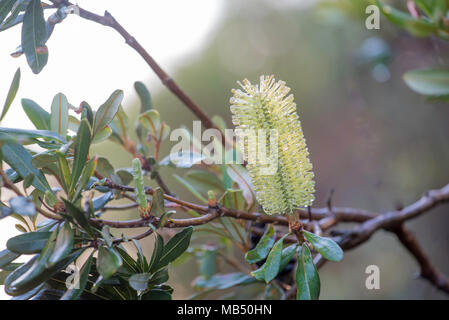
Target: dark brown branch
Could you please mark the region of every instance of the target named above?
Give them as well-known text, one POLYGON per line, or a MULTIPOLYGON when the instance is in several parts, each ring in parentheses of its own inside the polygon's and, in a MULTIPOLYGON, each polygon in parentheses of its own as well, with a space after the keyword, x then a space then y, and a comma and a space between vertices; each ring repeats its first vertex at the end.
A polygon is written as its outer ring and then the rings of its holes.
POLYGON ((401 224, 406 221, 416 217, 431 210, 433 208, 440 204, 449 202, 449 184, 442 188, 437 190, 431 190, 429 191, 417 201, 411 205, 397 211, 388 212, 377 216, 364 222, 360 226, 343 237, 341 243, 344 249, 350 249, 368 240, 377 230, 384 229, 390 229, 401 224))
POLYGON ((443 274, 433 266, 429 258, 422 248, 413 234, 402 225, 401 225, 391 230, 396 234, 396 235, 405 248, 411 253, 416 260, 420 266, 420 276, 430 282, 436 287, 444 292, 449 293, 449 280, 447 276, 443 274))
MULTIPOLYGON (((140 55, 156 74, 164 85, 199 119, 206 128, 212 128, 221 131, 213 122, 203 109, 198 106, 177 84, 158 64, 134 37, 106 10, 103 16, 102 16, 89 11, 79 7, 79 16, 87 20, 89 20, 111 28, 118 32, 124 39, 126 43, 136 51, 140 55)), ((56 5, 74 5, 68 1, 54 0, 50 0, 56 5)), ((222 132, 222 143, 225 145, 225 138, 222 132)))

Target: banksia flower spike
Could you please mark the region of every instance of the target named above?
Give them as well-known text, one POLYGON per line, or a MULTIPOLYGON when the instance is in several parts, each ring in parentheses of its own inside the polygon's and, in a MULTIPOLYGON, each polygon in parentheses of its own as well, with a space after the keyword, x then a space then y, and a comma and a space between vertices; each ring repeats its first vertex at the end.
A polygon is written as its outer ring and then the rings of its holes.
POLYGON ((240 141, 240 148, 244 158, 247 162, 247 167, 252 180, 258 201, 262 206, 267 214, 286 214, 294 217, 297 208, 311 206, 314 199, 314 177, 308 151, 292 94, 288 95, 290 90, 283 81, 275 81, 274 76, 261 76, 259 85, 253 85, 246 78, 243 83, 237 82, 244 90, 232 89, 233 96, 230 100, 233 117, 233 123, 237 126, 236 134, 240 141), (267 173, 267 160, 262 158, 265 154, 270 154, 269 166, 275 164, 275 170, 267 173), (252 130, 256 135, 257 139, 244 139, 252 130), (253 156, 256 151, 257 156, 253 156))

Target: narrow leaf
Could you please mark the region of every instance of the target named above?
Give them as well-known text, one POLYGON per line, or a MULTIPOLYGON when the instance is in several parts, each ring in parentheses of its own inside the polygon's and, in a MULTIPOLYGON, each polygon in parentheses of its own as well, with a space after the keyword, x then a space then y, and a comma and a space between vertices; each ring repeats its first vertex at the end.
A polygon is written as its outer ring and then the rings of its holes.
POLYGON ((68 102, 66 97, 63 93, 58 93, 53 99, 51 107, 51 116, 50 120, 51 130, 57 133, 63 137, 65 137, 67 133, 69 117, 68 110, 68 102))
POLYGON ((191 236, 193 232, 193 227, 189 227, 182 230, 169 240, 167 244, 163 247, 162 253, 157 269, 159 269, 167 265, 173 261, 177 258, 188 248, 190 241, 191 236))
POLYGON ((298 255, 298 264, 296 272, 297 298, 299 300, 311 300, 318 299, 320 292, 320 281, 318 273, 313 262, 312 256, 308 247, 304 242, 298 255))
POLYGON ((30 217, 35 215, 36 213, 36 209, 35 205, 31 200, 26 197, 21 196, 17 196, 10 199, 10 207, 13 212, 22 216, 28 216, 30 217))
POLYGON ((33 186, 43 192, 51 189, 47 181, 41 171, 35 168, 32 164, 32 157, 24 147, 19 144, 15 143, 5 143, 1 149, 2 151, 4 160, 24 179, 30 175, 34 176, 33 183, 32 181, 33 186))
POLYGON ((57 236, 54 250, 47 262, 47 268, 55 264, 60 261, 68 255, 71 251, 73 247, 74 239, 74 232, 69 223, 65 222, 63 226, 61 227, 57 236))
POLYGON ((338 244, 331 239, 319 236, 304 230, 304 236, 321 255, 326 259, 332 261, 341 261, 343 257, 343 251, 338 245, 338 244))
POLYGON ((251 264, 255 263, 264 259, 268 256, 270 250, 273 245, 275 240, 274 239, 275 231, 272 225, 270 225, 255 248, 247 252, 245 256, 246 261, 251 264))
POLYGON ((0 268, 2 268, 4 267, 16 259, 20 256, 20 254, 13 252, 7 249, 4 249, 6 250, 0 251, 0 268))
POLYGON ((129 279, 129 283, 132 288, 137 291, 140 292, 146 291, 148 288, 148 283, 151 276, 151 274, 147 273, 138 273, 140 274, 135 274, 130 277, 129 279))
POLYGON ((24 110, 28 117, 37 129, 42 130, 50 130, 50 114, 36 103, 29 99, 22 99, 21 102, 24 110))
POLYGON ((284 238, 288 235, 286 235, 280 239, 275 243, 268 256, 265 265, 265 279, 266 283, 270 282, 272 280, 276 277, 280 270, 282 255, 283 242, 284 238))
POLYGON ((135 89, 139 97, 141 104, 140 114, 141 113, 143 113, 152 109, 152 105, 151 94, 143 83, 139 81, 138 81, 134 83, 134 85, 135 89))
POLYGON ((6 245, 10 251, 22 254, 28 254, 39 253, 44 247, 52 232, 30 232, 28 233, 22 234, 9 239, 6 245))
POLYGON ((88 279, 89 274, 93 263, 93 253, 92 253, 81 269, 80 272, 79 282, 79 286, 80 287, 67 290, 60 300, 77 300, 85 289, 88 279))
POLYGON ((116 114, 119 108, 123 98, 123 91, 119 90, 115 90, 109 98, 97 111, 95 115, 93 134, 94 135, 106 126, 112 121, 116 114))
POLYGON ((19 86, 21 73, 20 72, 20 67, 16 72, 14 76, 9 90, 7 96, 5 103, 3 107, 2 113, 0 117, 0 122, 4 118, 10 107, 17 93, 19 86))
POLYGON ((22 48, 26 56, 27 61, 33 72, 36 74, 40 72, 46 64, 48 59, 48 50, 45 44, 47 37, 46 23, 44 18, 42 6, 40 0, 31 0, 26 9, 23 21, 22 32, 22 48))
POLYGON ((449 95, 449 70, 437 69, 425 69, 421 70, 416 70, 410 71, 404 74, 403 78, 406 83, 410 88, 416 92, 424 95, 435 96, 442 96, 449 95))
POLYGON ((107 247, 100 247, 98 251, 97 266, 97 270, 102 276, 105 280, 109 278, 114 275, 122 264, 122 260, 120 256, 114 249, 107 247))
POLYGON ((90 126, 87 119, 83 119, 80 126, 76 136, 75 145, 74 150, 75 148, 75 153, 71 178, 69 189, 71 192, 74 190, 75 186, 78 181, 88 156, 90 146, 91 138, 91 131, 90 126))

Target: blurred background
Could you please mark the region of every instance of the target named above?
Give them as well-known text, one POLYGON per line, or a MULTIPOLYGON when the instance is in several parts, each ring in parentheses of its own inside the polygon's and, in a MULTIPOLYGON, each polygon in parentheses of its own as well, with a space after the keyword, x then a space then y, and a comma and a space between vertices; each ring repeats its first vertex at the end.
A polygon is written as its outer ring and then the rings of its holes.
MULTIPOLYGON (((317 189, 315 207, 324 206, 331 190, 335 190, 332 200, 333 205, 361 208, 381 212, 409 204, 417 199, 428 189, 441 187, 449 182, 449 106, 430 102, 410 90, 401 79, 404 72, 422 67, 446 67, 449 61, 449 44, 435 38, 416 39, 381 18, 380 30, 366 30, 365 25, 365 9, 369 1, 338 0, 332 1, 296 0, 196 0, 187 2, 179 0, 158 1, 78 0, 79 5, 100 14, 106 8, 129 30, 190 96, 211 115, 219 114, 231 129, 229 105, 230 90, 236 86, 236 81, 246 78, 256 82, 260 74, 274 74, 276 78, 286 81, 294 93, 315 172, 317 189)), ((75 106, 84 99, 97 108, 115 88, 125 89, 125 109, 131 119, 136 119, 139 104, 132 86, 134 81, 144 81, 151 91, 155 107, 172 129, 184 124, 190 129, 195 119, 183 105, 165 89, 145 63, 114 31, 72 16, 58 26, 48 44, 50 52, 49 63, 40 75, 33 75, 26 65, 25 57, 14 59, 9 56, 20 38, 20 30, 16 29, 0 33, 0 99, 4 99, 13 75, 19 65, 22 70, 21 87, 15 102, 2 124, 9 127, 32 128, 20 106, 20 98, 31 98, 49 111, 53 94, 64 92, 75 106)), ((425 281, 415 278, 420 267, 390 233, 378 232, 368 243, 346 253, 341 263, 328 262, 320 271, 322 299, 448 299, 425 281), (372 263, 380 267, 380 290, 366 290, 365 285, 365 268, 372 263)), ((449 274, 449 221, 447 205, 407 223, 441 272, 449 274)), ((192 260, 171 270, 170 284, 175 287, 174 298, 186 298, 193 293, 189 282, 198 274, 198 265, 192 260)), ((128 166, 132 158, 109 141, 97 146, 95 152, 110 158, 116 168, 128 166)), ((8 218, 0 222, 0 247, 4 248, 7 239, 15 234, 14 222, 8 218)), ((164 168, 162 172, 174 192, 181 197, 191 199, 181 185, 171 177, 173 170, 164 168)), ((131 211, 120 215, 121 219, 136 217, 138 212, 131 211)), ((151 254, 151 240, 144 240, 141 245, 151 254)))

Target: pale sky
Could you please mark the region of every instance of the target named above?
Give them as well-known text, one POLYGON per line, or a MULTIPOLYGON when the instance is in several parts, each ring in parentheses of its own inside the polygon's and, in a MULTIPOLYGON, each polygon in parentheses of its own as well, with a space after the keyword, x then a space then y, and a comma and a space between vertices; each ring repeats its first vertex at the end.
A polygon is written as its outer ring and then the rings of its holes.
MULTIPOLYGON (((22 109, 20 102, 21 98, 30 98, 49 111, 52 98, 56 93, 61 92, 67 96, 70 103, 76 106, 85 99, 94 109, 105 101, 115 89, 123 89, 125 93, 124 105, 134 96, 133 82, 139 80, 150 84, 152 93, 163 88, 159 81, 142 59, 134 52, 114 30, 83 19, 77 16, 71 15, 62 23, 57 25, 52 36, 47 44, 49 49, 49 60, 47 65, 39 75, 34 75, 28 66, 25 57, 13 58, 9 56, 20 43, 20 26, 0 33, 0 106, 2 107, 15 71, 20 66, 22 74, 20 88, 16 98, 1 126, 24 128, 32 127, 22 109)), ((77 0, 78 5, 90 11, 101 14, 107 9, 142 45, 164 69, 171 72, 201 49, 220 18, 224 8, 224 0, 158 0, 129 0, 125 1, 113 0, 77 0)), ((0 219, 0 251, 5 248, 7 239, 19 233, 14 227, 16 220, 12 218, 0 219)), ((4 292, 3 286, 0 286, 0 299, 10 299, 4 292)))

